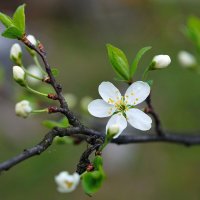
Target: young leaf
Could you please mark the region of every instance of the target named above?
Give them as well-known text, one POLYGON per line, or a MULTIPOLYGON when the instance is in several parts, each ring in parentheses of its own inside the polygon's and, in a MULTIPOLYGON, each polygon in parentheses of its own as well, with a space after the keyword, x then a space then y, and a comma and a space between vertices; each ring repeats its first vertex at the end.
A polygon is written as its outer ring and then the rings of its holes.
POLYGON ((13 16, 13 22, 18 29, 24 34, 25 32, 25 4, 22 4, 24 5, 19 6, 15 12, 13 16))
POLYGON ((136 71, 140 60, 145 53, 153 47, 148 46, 150 47, 145 47, 139 50, 135 57, 130 69, 130 79, 131 79, 136 71))
POLYGON ((12 19, 8 16, 0 12, 0 20, 5 27, 7 28, 13 25, 12 19))
POLYGON ((122 79, 128 80, 129 78, 129 64, 127 59, 123 51, 118 48, 113 46, 114 45, 108 44, 107 43, 108 56, 114 70, 118 76, 122 79))
POLYGON ((94 172, 89 172, 84 175, 82 181, 82 185, 85 192, 86 193, 91 195, 92 194, 93 194, 99 190, 102 185, 104 178, 105 180, 105 175, 103 171, 92 171, 94 172))
POLYGON ((52 68, 51 70, 53 75, 56 76, 58 76, 59 72, 60 71, 56 68, 52 68))
POLYGON ((103 158, 100 156, 95 156, 94 160, 93 161, 94 169, 97 170, 101 169, 103 165, 103 158))
POLYGON ((2 34, 2 36, 3 36, 7 38, 16 39, 21 38, 23 34, 19 29, 14 26, 11 26, 5 30, 2 34))
POLYGON ((42 122, 42 125, 50 129, 54 128, 55 127, 65 128, 69 126, 69 123, 67 119, 65 118, 61 119, 63 120, 57 122, 55 121, 50 120, 46 120, 42 122))

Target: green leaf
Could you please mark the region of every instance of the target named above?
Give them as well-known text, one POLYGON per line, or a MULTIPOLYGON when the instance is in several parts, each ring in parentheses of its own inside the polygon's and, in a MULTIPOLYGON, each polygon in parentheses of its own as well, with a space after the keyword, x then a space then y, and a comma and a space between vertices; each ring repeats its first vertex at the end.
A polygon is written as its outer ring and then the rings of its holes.
POLYGON ((46 120, 42 122, 42 125, 50 129, 54 128, 55 127, 65 128, 69 126, 69 123, 67 119, 65 118, 63 118, 63 119, 57 122, 57 121, 50 120, 46 120))
POLYGON ((99 190, 102 185, 103 182, 105 178, 105 175, 103 171, 92 171, 94 172, 89 172, 84 175, 82 181, 82 185, 85 192, 86 193, 91 195, 92 194, 93 194, 99 190))
POLYGON ((123 51, 116 47, 110 44, 105 45, 107 46, 108 55, 110 62, 111 63, 114 70, 118 76, 122 79, 129 80, 129 64, 125 54, 124 55, 123 51))
POLYGON ((24 5, 19 6, 15 12, 13 16, 13 22, 18 29, 24 34, 25 32, 25 4, 22 4, 24 5))
POLYGON ((198 51, 200 52, 200 19, 194 16, 190 16, 192 17, 189 17, 187 23, 187 27, 185 27, 184 32, 189 39, 194 43, 198 51))
POLYGON ((147 46, 149 47, 145 47, 139 50, 134 59, 130 69, 130 79, 131 79, 136 71, 140 60, 145 53, 153 47, 147 46))
POLYGON ((23 34, 19 29, 14 26, 11 26, 5 30, 2 34, 2 36, 7 38, 16 39, 21 38, 23 34))
POLYGON ((13 25, 12 19, 8 16, 0 12, 0 20, 5 27, 7 28, 13 25))
POLYGON ((56 136, 54 139, 54 143, 59 144, 57 145, 69 144, 73 144, 74 142, 72 138, 67 136, 62 137, 56 136))
POLYGON ((94 160, 93 161, 94 169, 97 170, 102 169, 103 164, 103 160, 102 156, 95 156, 94 160))
POLYGON ((52 68, 51 70, 53 75, 56 76, 60 75, 59 74, 59 70, 56 68, 52 68))

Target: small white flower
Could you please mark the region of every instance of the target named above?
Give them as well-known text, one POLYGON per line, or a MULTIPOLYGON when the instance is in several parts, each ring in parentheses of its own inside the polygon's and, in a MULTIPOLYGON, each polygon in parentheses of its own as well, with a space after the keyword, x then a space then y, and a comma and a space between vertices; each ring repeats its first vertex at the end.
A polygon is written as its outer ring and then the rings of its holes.
POLYGON ((33 35, 28 35, 27 38, 35 47, 37 45, 37 41, 33 35))
POLYGON ((131 84, 123 97, 120 92, 112 83, 108 82, 102 82, 99 86, 99 94, 104 99, 98 99, 91 102, 88 106, 88 110, 90 113, 92 115, 100 118, 112 116, 108 122, 106 126, 106 134, 110 126, 117 124, 119 127, 119 131, 113 138, 117 138, 127 126, 127 120, 130 124, 130 125, 140 130, 145 131, 150 129, 152 121, 150 117, 146 114, 140 110, 134 107, 146 99, 150 93, 150 87, 146 82, 138 81, 131 84))
MULTIPOLYGON (((27 70, 29 73, 41 79, 42 79, 43 76, 41 70, 35 65, 31 65, 27 70)), ((41 82, 41 81, 37 79, 30 76, 27 76, 27 79, 29 82, 30 83, 33 85, 36 85, 41 82)))
POLYGON ((28 117, 32 110, 32 107, 30 106, 30 102, 26 100, 21 100, 23 101, 18 102, 15 107, 15 109, 16 115, 21 117, 26 118, 28 117))
POLYGON ((16 82, 23 86, 25 85, 25 72, 24 71, 21 67, 17 66, 13 66, 13 77, 16 82))
POLYGON ((76 188, 79 183, 80 179, 80 175, 77 173, 75 173, 71 175, 66 171, 62 171, 64 172, 60 172, 56 177, 55 175, 55 182, 56 182, 58 187, 57 188, 58 191, 62 193, 66 193, 71 192, 76 189, 76 188))
POLYGON ((166 68, 171 62, 171 60, 169 56, 167 55, 158 55, 154 57, 152 61, 153 64, 152 69, 157 69, 166 68))
POLYGON ((178 54, 178 59, 180 63, 183 67, 189 68, 195 66, 197 63, 195 57, 193 55, 186 51, 180 51, 178 54))
POLYGON ((21 59, 22 54, 22 50, 20 45, 17 43, 16 43, 12 45, 10 52, 10 56, 11 60, 13 60, 15 62, 20 59, 21 59))
POLYGON ((76 106, 77 102, 77 98, 74 94, 68 93, 66 93, 65 95, 64 93, 64 97, 67 102, 70 109, 72 109, 76 106))

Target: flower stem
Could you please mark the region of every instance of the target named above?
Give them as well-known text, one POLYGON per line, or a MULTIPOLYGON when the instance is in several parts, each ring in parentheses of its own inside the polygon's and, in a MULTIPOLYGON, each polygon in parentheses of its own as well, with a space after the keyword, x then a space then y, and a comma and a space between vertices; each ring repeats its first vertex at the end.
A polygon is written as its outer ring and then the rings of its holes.
POLYGON ((35 63, 40 69, 43 74, 44 75, 48 75, 46 73, 42 68, 39 62, 37 55, 33 55, 33 59, 35 63))
POLYGON ((31 113, 33 114, 37 114, 45 112, 48 112, 48 109, 46 108, 44 109, 36 110, 32 110, 31 113))
POLYGON ((40 95, 47 97, 48 97, 48 94, 45 94, 35 90, 31 88, 27 85, 26 86, 26 87, 30 92, 40 95))

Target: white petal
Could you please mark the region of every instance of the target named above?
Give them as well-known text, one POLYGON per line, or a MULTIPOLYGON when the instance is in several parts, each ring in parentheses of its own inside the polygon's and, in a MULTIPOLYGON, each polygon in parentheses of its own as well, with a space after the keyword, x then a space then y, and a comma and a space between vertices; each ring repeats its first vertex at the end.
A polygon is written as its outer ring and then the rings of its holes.
POLYGON ((152 119, 146 114, 140 110, 138 109, 132 108, 134 109, 131 109, 126 112, 127 118, 127 120, 131 125, 132 126, 137 129, 144 131, 149 130, 151 127, 152 119))
POLYGON ((108 122, 106 126, 106 133, 107 133, 108 128, 114 125, 118 125, 119 129, 119 132, 113 137, 116 138, 117 138, 127 126, 127 122, 124 116, 120 113, 113 115, 108 122))
POLYGON ((88 106, 88 110, 90 114, 96 117, 102 118, 105 117, 111 116, 115 111, 116 110, 114 106, 107 103, 101 99, 99 99, 92 101, 88 106))
POLYGON ((102 82, 99 86, 99 93, 102 98, 103 98, 103 100, 110 104, 113 104, 118 101, 121 100, 121 94, 120 92, 112 83, 108 82, 102 82))
POLYGON ((146 83, 142 81, 137 81, 130 85, 125 94, 125 103, 127 100, 127 104, 134 105, 136 105, 142 102, 147 98, 150 93, 150 86, 146 83))

